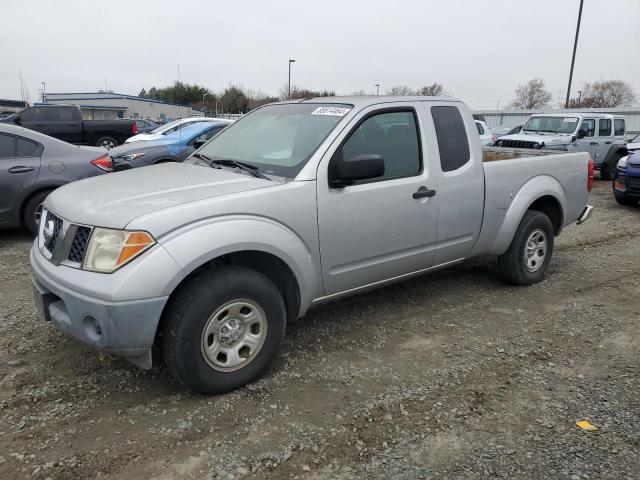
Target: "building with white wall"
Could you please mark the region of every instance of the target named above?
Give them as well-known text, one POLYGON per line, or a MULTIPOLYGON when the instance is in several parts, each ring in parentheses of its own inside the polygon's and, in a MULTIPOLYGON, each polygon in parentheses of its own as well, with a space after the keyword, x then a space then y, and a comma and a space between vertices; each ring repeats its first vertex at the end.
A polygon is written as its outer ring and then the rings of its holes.
POLYGON ((187 106, 172 104, 163 101, 116 93, 109 91, 101 91, 93 93, 46 93, 45 102, 50 103, 79 105, 84 119, 89 120, 128 118, 148 118, 155 121, 162 122, 193 116, 203 116, 202 111, 193 109, 187 106))

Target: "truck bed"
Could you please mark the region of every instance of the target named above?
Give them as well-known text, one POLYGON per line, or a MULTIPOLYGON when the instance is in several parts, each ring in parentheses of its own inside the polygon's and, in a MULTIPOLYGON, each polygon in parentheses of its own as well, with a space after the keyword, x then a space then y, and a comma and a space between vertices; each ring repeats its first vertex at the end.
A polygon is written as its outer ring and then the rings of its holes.
POLYGON ((507 160, 525 157, 530 157, 556 155, 570 153, 556 150, 542 149, 531 149, 495 147, 485 146, 482 148, 483 154, 483 162, 488 162, 500 160, 507 160))

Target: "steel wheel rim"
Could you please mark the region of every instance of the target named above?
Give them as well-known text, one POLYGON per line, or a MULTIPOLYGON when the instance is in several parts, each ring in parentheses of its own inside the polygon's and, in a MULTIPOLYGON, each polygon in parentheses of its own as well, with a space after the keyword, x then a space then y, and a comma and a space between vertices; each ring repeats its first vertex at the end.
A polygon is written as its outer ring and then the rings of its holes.
POLYGON ((547 237, 544 231, 536 228, 529 236, 526 243, 524 255, 525 259, 525 266, 529 272, 534 272, 540 269, 544 263, 547 255, 547 237))
POLYGON ((236 299, 226 303, 217 309, 208 319, 202 332, 201 345, 201 350, 203 357, 209 366, 215 370, 226 372, 238 370, 249 364, 258 354, 264 344, 267 333, 267 321, 265 311, 255 302, 248 299, 236 299))

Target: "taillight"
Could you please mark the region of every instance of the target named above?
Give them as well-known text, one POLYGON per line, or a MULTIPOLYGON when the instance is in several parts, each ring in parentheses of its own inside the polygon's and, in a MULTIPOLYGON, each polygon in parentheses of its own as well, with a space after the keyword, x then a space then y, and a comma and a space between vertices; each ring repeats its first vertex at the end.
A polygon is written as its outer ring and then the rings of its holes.
POLYGON ((138 128, 136 122, 133 122, 131 129, 131 135, 134 135, 138 134, 138 128))
POLYGON ((106 172, 111 172, 113 168, 113 165, 111 159, 108 155, 105 155, 92 161, 90 163, 97 167, 106 172))
POLYGON ((588 166, 588 171, 587 188, 590 193, 592 191, 594 176, 594 163, 592 159, 589 159, 588 166))

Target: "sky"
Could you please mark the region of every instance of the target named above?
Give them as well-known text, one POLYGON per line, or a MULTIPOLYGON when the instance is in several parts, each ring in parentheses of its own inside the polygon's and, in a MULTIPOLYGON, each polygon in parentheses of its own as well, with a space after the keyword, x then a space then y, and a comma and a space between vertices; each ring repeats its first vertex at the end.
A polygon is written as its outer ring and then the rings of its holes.
MULTIPOLYGON (((0 29, 0 98, 20 99, 20 72, 32 101, 40 99, 41 82, 45 82, 47 92, 93 92, 106 88, 122 94, 137 94, 143 88, 167 86, 178 79, 220 91, 231 83, 275 95, 287 81, 289 58, 297 60, 292 67, 292 83, 307 89, 330 89, 344 95, 361 90, 372 92, 379 83, 381 94, 396 84, 415 88, 435 82, 442 83, 447 91, 477 109, 496 109, 511 102, 515 87, 535 77, 543 78, 557 105, 564 102, 580 0, 405 0, 381 1, 325 0, 313 2, 289 0, 179 0, 92 1, 64 0, 1 0, 0 29)), ((575 93, 586 82, 619 78, 631 84, 640 100, 640 0, 585 0, 572 89, 575 93)))

